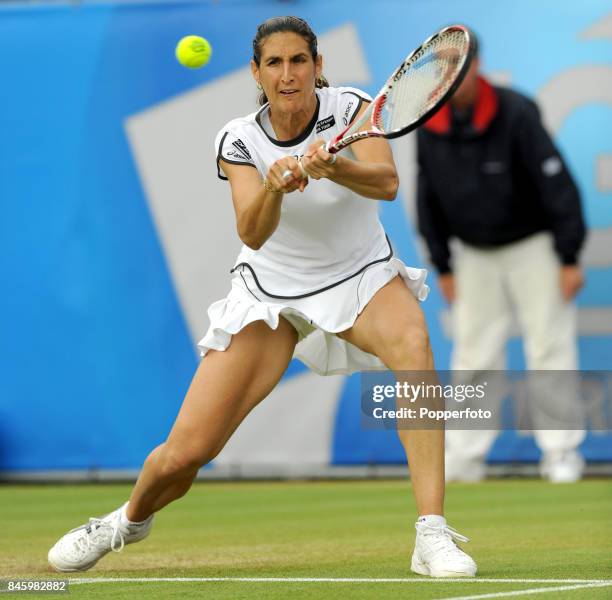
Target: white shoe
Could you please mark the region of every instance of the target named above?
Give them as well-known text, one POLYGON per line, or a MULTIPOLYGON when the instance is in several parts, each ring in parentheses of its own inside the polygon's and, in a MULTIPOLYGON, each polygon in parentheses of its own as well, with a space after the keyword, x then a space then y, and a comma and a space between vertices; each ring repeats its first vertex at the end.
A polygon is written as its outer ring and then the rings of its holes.
POLYGON ((144 523, 127 527, 121 524, 121 514, 125 505, 101 518, 90 518, 88 523, 71 530, 58 541, 50 550, 48 554, 48 562, 55 569, 62 572, 85 571, 91 568, 104 556, 111 551, 120 552, 126 544, 137 542, 147 537, 152 526, 153 514, 144 523))
POLYGON ((541 475, 552 483, 573 483, 579 481, 582 477, 585 465, 585 461, 576 450, 567 450, 563 451, 548 452, 544 454, 540 466, 541 475))
POLYGON ((485 479, 486 473, 486 467, 484 459, 478 457, 474 458, 467 458, 454 456, 447 453, 445 457, 445 481, 448 483, 453 482, 472 483, 476 483, 485 479))
POLYGON ((425 522, 419 521, 415 525, 417 533, 411 567, 412 571, 419 574, 436 578, 447 577, 475 577, 477 570, 477 566, 473 559, 457 546, 455 541, 468 542, 468 538, 460 534, 447 525, 444 517, 439 517, 439 521, 436 525, 425 522))

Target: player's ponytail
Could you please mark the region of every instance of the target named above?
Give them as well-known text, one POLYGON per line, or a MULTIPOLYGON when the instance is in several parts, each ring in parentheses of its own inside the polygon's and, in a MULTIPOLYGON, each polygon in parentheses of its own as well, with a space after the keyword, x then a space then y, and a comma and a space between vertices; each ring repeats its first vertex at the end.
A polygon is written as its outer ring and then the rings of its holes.
MULTIPOLYGON (((306 21, 298 17, 292 16, 284 16, 271 18, 259 25, 253 43, 253 60, 259 68, 261 57, 261 50, 263 42, 269 35, 281 32, 291 32, 301 36, 307 43, 314 62, 318 54, 317 38, 306 21)), ((321 76, 316 79, 315 84, 317 88, 329 87, 329 83, 325 77, 321 76)), ((268 100, 262 88, 258 100, 260 105, 265 104, 268 100)))

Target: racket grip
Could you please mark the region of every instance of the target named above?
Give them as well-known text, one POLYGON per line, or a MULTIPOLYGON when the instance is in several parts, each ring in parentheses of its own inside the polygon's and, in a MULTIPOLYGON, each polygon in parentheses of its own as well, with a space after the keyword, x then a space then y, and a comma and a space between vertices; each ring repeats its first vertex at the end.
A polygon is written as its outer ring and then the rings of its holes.
POLYGON ((308 175, 304 168, 301 158, 303 157, 298 157, 297 161, 302 174, 303 178, 308 179, 308 175))
POLYGON ((332 140, 325 143, 325 149, 328 153, 335 154, 340 151, 332 144, 336 140, 332 140))

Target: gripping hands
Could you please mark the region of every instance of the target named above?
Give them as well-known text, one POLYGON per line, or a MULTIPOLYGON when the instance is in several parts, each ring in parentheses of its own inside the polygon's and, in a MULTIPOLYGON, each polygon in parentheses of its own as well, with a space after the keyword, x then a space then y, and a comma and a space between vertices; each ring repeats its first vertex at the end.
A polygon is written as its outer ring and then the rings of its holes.
POLYGON ((289 193, 299 189, 302 193, 308 184, 309 177, 318 180, 322 178, 330 178, 335 172, 334 166, 337 156, 326 151, 324 140, 318 140, 309 146, 304 156, 298 159, 292 156, 283 157, 272 164, 263 183, 265 189, 270 192, 280 194, 289 193))

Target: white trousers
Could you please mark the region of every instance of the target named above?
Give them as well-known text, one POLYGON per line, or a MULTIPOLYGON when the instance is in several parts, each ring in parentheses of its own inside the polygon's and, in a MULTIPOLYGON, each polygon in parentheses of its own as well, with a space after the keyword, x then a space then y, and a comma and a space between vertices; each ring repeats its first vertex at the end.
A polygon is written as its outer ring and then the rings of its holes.
MULTIPOLYGON (((571 372, 577 370, 576 323, 576 311, 574 303, 563 301, 560 288, 560 263, 554 251, 552 236, 548 233, 539 233, 517 242, 493 249, 481 249, 463 244, 455 256, 454 267, 456 299, 453 305, 453 348, 451 366, 452 370, 506 370, 505 349, 514 315, 520 327, 527 367, 531 371, 551 370, 571 372)), ((493 430, 462 430, 448 429, 446 433, 447 452, 450 458, 485 458, 499 431, 493 430)), ((567 385, 548 385, 544 391, 539 390, 537 401, 547 414, 580 411, 578 399, 578 381, 573 390, 567 385)), ((584 440, 585 430, 543 430, 533 430, 536 441, 543 452, 574 449, 584 440)))

